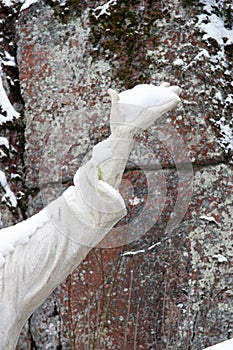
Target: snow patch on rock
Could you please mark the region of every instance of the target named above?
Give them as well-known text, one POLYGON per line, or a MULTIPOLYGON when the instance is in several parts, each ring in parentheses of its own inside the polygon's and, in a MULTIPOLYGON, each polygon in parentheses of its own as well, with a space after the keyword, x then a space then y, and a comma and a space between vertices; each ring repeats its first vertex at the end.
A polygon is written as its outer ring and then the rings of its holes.
POLYGON ((0 183, 5 192, 4 196, 2 198, 2 202, 6 201, 10 206, 15 207, 17 206, 17 200, 15 196, 15 195, 10 188, 10 186, 8 185, 6 177, 3 171, 0 170, 0 183))
POLYGON ((2 82, 2 74, 1 61, 0 64, 0 111, 3 113, 0 113, 0 125, 1 125, 9 121, 11 121, 15 118, 18 118, 20 115, 14 108, 10 102, 7 95, 2 82), (6 116, 3 115, 4 111, 6 115, 6 116))

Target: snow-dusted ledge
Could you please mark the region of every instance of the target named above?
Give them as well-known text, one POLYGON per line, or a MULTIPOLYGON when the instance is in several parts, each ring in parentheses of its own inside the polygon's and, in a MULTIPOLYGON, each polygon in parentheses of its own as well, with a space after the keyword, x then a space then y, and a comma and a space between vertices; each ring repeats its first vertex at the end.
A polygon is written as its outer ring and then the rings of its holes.
POLYGON ((233 348, 233 339, 231 339, 226 341, 225 341, 215 345, 209 347, 204 349, 205 350, 232 350, 233 348))
POLYGON ((124 202, 118 190, 128 157, 133 145, 133 139, 135 134, 148 127, 158 118, 175 107, 179 102, 180 87, 164 84, 158 88, 152 85, 139 85, 118 95, 114 90, 109 90, 112 104, 110 120, 111 134, 108 139, 96 145, 93 150, 91 159, 77 171, 74 177, 74 186, 69 187, 61 196, 31 218, 16 225, 0 230, 0 338, 1 348, 5 350, 15 350, 20 331, 27 319, 33 312, 48 296, 79 264, 86 256, 92 247, 98 244, 120 218, 125 215, 126 211, 124 202))

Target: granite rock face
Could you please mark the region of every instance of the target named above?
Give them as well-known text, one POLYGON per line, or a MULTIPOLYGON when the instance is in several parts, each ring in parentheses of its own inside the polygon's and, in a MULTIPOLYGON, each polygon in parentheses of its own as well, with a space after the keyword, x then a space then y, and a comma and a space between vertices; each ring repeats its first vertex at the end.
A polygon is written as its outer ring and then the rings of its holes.
POLYGON ((232 27, 232 19, 229 14, 230 1, 216 1, 218 7, 208 5, 208 1, 118 1, 65 2, 43 1, 35 4, 19 14, 15 34, 21 94, 24 102, 23 158, 24 174, 23 187, 28 190, 23 209, 24 216, 32 215, 63 191, 71 183, 74 172, 89 157, 89 153, 94 144, 108 137, 110 99, 106 90, 111 87, 119 92, 140 83, 159 84, 164 81, 182 86, 182 102, 175 111, 137 137, 135 149, 128 162, 121 189, 128 207, 128 214, 108 236, 101 246, 92 250, 88 257, 32 316, 22 332, 17 350, 36 349, 187 349, 198 350, 231 337, 233 297, 231 288, 233 276, 232 213, 233 193, 232 176, 232 43, 228 36, 232 27), (221 29, 209 32, 208 22, 213 24, 214 19, 221 29), (133 231, 136 238, 123 242, 116 237, 126 237, 133 231), (221 42, 220 33, 225 33, 221 42))
POLYGON ((4 227, 14 223, 25 218, 23 207, 25 203, 24 170, 23 154, 24 148, 24 124, 22 116, 20 117, 24 104, 20 93, 20 89, 18 77, 18 69, 15 62, 16 52, 16 46, 14 42, 15 23, 17 16, 11 9, 2 7, 0 5, 0 81, 0 128, 1 132, 0 143, 0 160, 1 164, 0 187, 0 194, 1 198, 0 205, 0 227, 4 227), (8 116, 6 105, 9 104, 11 110, 8 116), (13 123, 10 121, 14 119, 13 123))

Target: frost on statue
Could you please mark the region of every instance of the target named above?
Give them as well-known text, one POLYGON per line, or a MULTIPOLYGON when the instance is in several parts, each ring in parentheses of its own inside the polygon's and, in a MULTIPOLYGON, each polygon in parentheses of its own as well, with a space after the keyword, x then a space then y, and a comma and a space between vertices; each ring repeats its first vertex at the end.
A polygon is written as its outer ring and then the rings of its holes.
POLYGON ((110 120, 111 134, 108 139, 96 145, 93 150, 91 159, 77 171, 74 177, 74 186, 69 187, 61 196, 46 207, 42 211, 23 222, 0 231, 0 338, 1 348, 5 350, 11 350, 15 349, 20 331, 27 319, 33 312, 49 295, 77 266, 86 256, 92 247, 98 244, 120 218, 126 214, 125 204, 119 192, 119 187, 124 169, 130 152, 133 146, 134 135, 153 124, 156 119, 176 106, 180 100, 178 96, 181 92, 181 88, 164 83, 158 87, 151 85, 139 85, 118 95, 114 90, 109 90, 112 104, 110 120))

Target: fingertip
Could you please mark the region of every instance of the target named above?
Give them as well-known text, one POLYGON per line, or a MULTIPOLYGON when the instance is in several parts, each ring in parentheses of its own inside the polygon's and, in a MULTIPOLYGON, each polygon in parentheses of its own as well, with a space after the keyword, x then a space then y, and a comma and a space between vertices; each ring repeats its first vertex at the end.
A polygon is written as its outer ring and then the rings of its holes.
POLYGON ((169 90, 173 92, 179 96, 181 94, 182 90, 179 86, 172 86, 168 87, 169 90))

